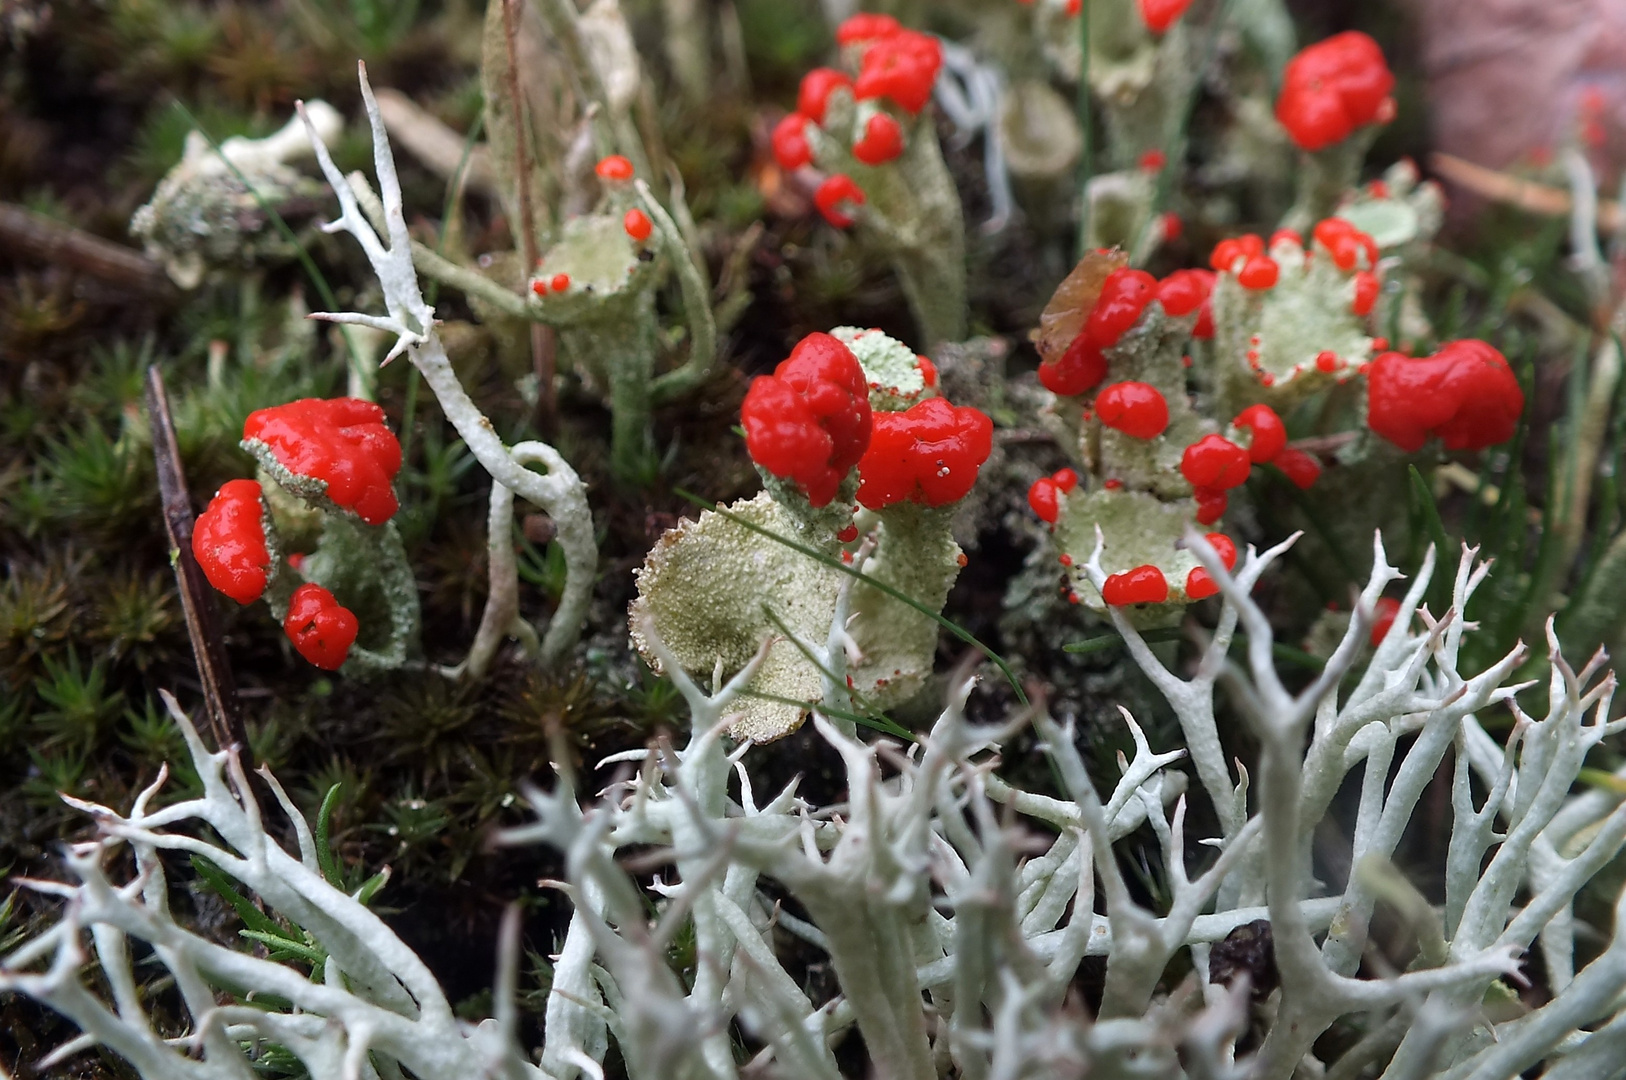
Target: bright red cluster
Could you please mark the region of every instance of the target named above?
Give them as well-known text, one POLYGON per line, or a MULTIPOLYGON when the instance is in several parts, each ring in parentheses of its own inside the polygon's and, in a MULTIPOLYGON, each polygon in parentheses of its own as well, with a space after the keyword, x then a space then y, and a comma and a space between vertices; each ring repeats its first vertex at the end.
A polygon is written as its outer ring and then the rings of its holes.
POLYGON ((238 479, 223 485, 197 520, 192 534, 192 551, 212 586, 242 605, 260 598, 266 586, 270 561, 265 534, 261 485, 255 480, 238 479))
POLYGON ((859 161, 872 166, 877 166, 901 156, 904 146, 903 133, 898 121, 885 113, 876 113, 870 117, 866 124, 863 137, 852 146, 853 154, 859 161))
POLYGON ((837 27, 836 36, 839 45, 845 46, 878 40, 898 33, 903 29, 896 19, 888 15, 872 13, 859 13, 848 18, 837 27))
POLYGON ((1105 581, 1101 590, 1103 599, 1108 605, 1115 606, 1149 603, 1164 603, 1168 597, 1168 584, 1163 572, 1154 565, 1143 565, 1127 571, 1109 576, 1105 581))
POLYGON ((992 451, 992 419, 974 407, 955 407, 941 397, 923 400, 905 411, 874 414, 873 433, 859 466, 861 482, 856 499, 873 511, 905 501, 936 507, 955 502, 967 495, 975 483, 980 467, 992 451))
POLYGON ((304 399, 251 413, 245 424, 243 438, 264 444, 279 463, 291 473, 325 482, 327 499, 352 512, 370 525, 380 525, 392 516, 399 506, 390 484, 403 463, 399 442, 384 424, 384 410, 376 404, 352 398, 304 399))
POLYGON ((1198 508, 1197 519, 1201 524, 1210 524, 1223 515, 1228 503, 1227 491, 1245 482, 1251 470, 1249 451, 1217 434, 1210 434, 1187 446, 1182 454, 1181 473, 1192 484, 1198 508))
POLYGON ((827 177, 815 191, 814 199, 816 207, 829 223, 838 228, 847 228, 853 224, 854 218, 838 209, 844 203, 862 205, 866 200, 865 193, 849 175, 842 173, 827 177))
POLYGON ((1372 625, 1369 638, 1371 645, 1375 648, 1381 644, 1387 636, 1397 618, 1401 606, 1398 600, 1388 597, 1380 597, 1374 604, 1372 625))
POLYGON ((1080 479, 1072 468, 1064 468, 1049 476, 1038 479, 1030 487, 1028 494, 1029 505, 1040 519, 1053 524, 1059 519, 1059 495, 1072 492, 1080 479))
POLYGON ((1301 50, 1288 64, 1284 72, 1283 87, 1276 106, 1276 116, 1296 144, 1306 151, 1317 151, 1342 141, 1361 126, 1390 119, 1394 105, 1389 95, 1395 80, 1376 41, 1364 33, 1348 30, 1301 50))
POLYGON ((1234 418, 1232 426, 1250 431, 1249 459, 1254 464, 1270 463, 1279 455, 1286 446, 1287 436, 1285 425, 1277 413, 1269 405, 1257 404, 1245 409, 1234 418))
POLYGON ((1281 451, 1272 462, 1293 484, 1302 490, 1306 490, 1313 486, 1320 476, 1322 471, 1321 465, 1313 456, 1296 448, 1288 447, 1281 451))
POLYGON ((805 129, 808 118, 799 113, 792 113, 783 118, 775 127, 771 140, 773 152, 780 167, 789 172, 812 163, 812 153, 805 129))
POLYGON ((1095 412, 1104 425, 1139 439, 1150 439, 1162 434, 1168 425, 1169 413, 1166 401, 1158 388, 1144 382, 1126 381, 1113 384, 1102 390, 1095 399, 1095 412))
POLYGON ((1182 16, 1189 7, 1193 0, 1138 0, 1139 11, 1146 26, 1155 34, 1163 34, 1182 16))
POLYGON ((1428 358, 1413 358, 1394 351, 1377 356, 1368 370, 1368 423, 1372 430, 1409 453, 1420 449, 1431 435, 1440 437, 1447 450, 1476 450, 1508 440, 1513 434, 1524 405, 1524 395, 1504 356, 1489 344, 1472 339, 1449 342, 1428 358))
POLYGON ((1223 239, 1215 245, 1210 257, 1210 267, 1217 272, 1229 272, 1240 268, 1235 265, 1240 260, 1247 260, 1265 255, 1265 245, 1263 239, 1256 234, 1244 234, 1238 237, 1223 239))
POLYGON ((805 74, 799 87, 797 112, 806 119, 818 124, 823 124, 829 95, 839 88, 852 88, 852 80, 844 73, 834 68, 814 68, 805 74))
POLYGON ((1376 268, 1380 250, 1373 238, 1345 219, 1337 217, 1323 219, 1313 229, 1313 239, 1327 249, 1338 268, 1347 272, 1355 269, 1362 254, 1366 256, 1366 269, 1376 268))
POLYGON ((599 160, 595 167, 596 175, 607 182, 622 183, 632 179, 634 172, 634 168, 631 162, 627 157, 618 154, 607 156, 599 160))
POLYGON ((886 97, 909 114, 918 114, 929 100, 942 62, 941 45, 934 36, 898 27, 893 22, 893 32, 877 37, 871 37, 860 60, 860 70, 854 85, 854 97, 860 101, 886 97))
POLYGON ((1116 344, 1123 334, 1138 321, 1147 304, 1157 296, 1158 281, 1143 271, 1121 268, 1112 272, 1105 280, 1098 298, 1082 329, 1057 361, 1041 363, 1038 373, 1041 383, 1054 393, 1064 396, 1080 394, 1094 387, 1106 376, 1108 364, 1102 351, 1116 344))
MULTIPOLYGON (((1185 590, 1189 600, 1199 600, 1217 594, 1220 589, 1206 569, 1200 566, 1192 569, 1187 575, 1185 590)), ((1227 571, 1233 569, 1237 560, 1237 552, 1234 542, 1223 533, 1207 533, 1205 538, 1218 554, 1227 571)))
POLYGON ((813 333, 804 338, 770 376, 759 377, 752 382, 740 411, 751 459, 773 475, 796 482, 816 508, 831 502, 848 471, 861 460, 871 441, 872 420, 865 377, 860 365, 846 345, 829 334, 813 333))
POLYGON ((1211 301, 1216 275, 1212 271, 1200 269, 1174 270, 1158 284, 1157 297, 1165 312, 1172 317, 1182 317, 1194 311, 1200 312, 1192 333, 1193 338, 1204 339, 1212 338, 1214 331, 1211 301))
POLYGON ((338 670, 344 663, 359 631, 359 621, 351 611, 339 604, 331 592, 315 583, 305 583, 293 593, 284 622, 284 630, 301 656, 314 665, 328 671, 338 670))
POLYGON ((653 224, 645 212, 641 209, 634 207, 626 212, 623 219, 623 227, 628 236, 637 243, 642 243, 650 238, 653 231, 653 224))

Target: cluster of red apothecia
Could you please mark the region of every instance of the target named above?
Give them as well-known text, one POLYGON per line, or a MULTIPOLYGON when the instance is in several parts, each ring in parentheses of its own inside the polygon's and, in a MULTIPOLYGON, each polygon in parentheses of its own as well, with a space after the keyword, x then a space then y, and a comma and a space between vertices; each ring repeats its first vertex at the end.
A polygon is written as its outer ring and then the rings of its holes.
MULTIPOLYGON (((843 22, 836 32, 839 45, 857 55, 858 72, 856 78, 832 67, 809 70, 800 84, 797 111, 784 118, 773 131, 772 144, 777 162, 787 172, 812 164, 813 156, 806 126, 824 124, 828 97, 839 88, 849 91, 856 101, 877 103, 850 151, 864 165, 880 166, 902 155, 906 139, 900 122, 882 107, 886 101, 910 116, 918 115, 929 100, 942 62, 941 46, 935 37, 903 28, 894 18, 885 15, 858 14, 843 22)), ((850 175, 839 173, 827 177, 815 192, 815 205, 830 223, 841 229, 850 226, 854 219, 840 208, 845 204, 862 205, 866 197, 861 187, 850 175)))
MULTIPOLYGON (((1523 392, 1502 354, 1484 341, 1450 341, 1428 358, 1388 350, 1355 370, 1367 379, 1369 428, 1407 453, 1419 450, 1430 437, 1439 437, 1447 450, 1478 450, 1512 437, 1524 404, 1523 392)), ((1212 337, 1213 327, 1209 306, 1216 273, 1233 273, 1244 288, 1263 290, 1276 286, 1280 269, 1259 236, 1249 235, 1219 242, 1210 260, 1215 272, 1182 269, 1160 281, 1143 272, 1122 267, 1108 275, 1079 333, 1062 355, 1039 366, 1039 380, 1057 395, 1072 397, 1091 391, 1105 378, 1109 365, 1104 353, 1141 319, 1148 304, 1157 299, 1171 317, 1200 312, 1192 336, 1212 337)), ((1230 423, 1236 439, 1209 433, 1184 448, 1179 469, 1193 489, 1199 523, 1212 524, 1225 513, 1229 491, 1246 481, 1254 465, 1272 464, 1303 490, 1312 486, 1322 472, 1314 457, 1288 445, 1285 424, 1270 406, 1259 404, 1243 410, 1230 423)), ((1328 257, 1342 271, 1355 274, 1354 313, 1365 316, 1371 309, 1378 288, 1376 243, 1348 222, 1334 217, 1318 224, 1312 234, 1315 247, 1306 257, 1328 257)), ((1144 382, 1124 381, 1102 387, 1093 399, 1093 414, 1103 424, 1136 439, 1159 438, 1167 428, 1170 412, 1161 392, 1144 382)), ((1112 578, 1103 594, 1108 604, 1163 602, 1168 587, 1157 567, 1143 566, 1112 578)), ((1028 503, 1040 518, 1052 524, 1058 520, 1060 497, 1077 486, 1078 474, 1067 468, 1032 484, 1028 503)), ((1332 373, 1346 367, 1342 358, 1325 351, 1314 360, 1319 371, 1332 373)), ((1214 586, 1205 576, 1186 593, 1193 598, 1212 594, 1214 586)), ((1285 230, 1272 237, 1270 250, 1283 243, 1303 244, 1297 235, 1285 230)), ((1258 371, 1258 350, 1250 349, 1247 360, 1258 371)))
MULTIPOLYGON (((939 508, 968 495, 992 447, 992 420, 974 407, 957 407, 940 397, 929 397, 900 412, 871 412, 865 375, 856 357, 842 341, 824 332, 805 337, 771 375, 755 378, 742 405, 741 415, 751 459, 770 474, 796 484, 815 508, 830 504, 851 469, 859 469, 858 503, 874 511, 906 501, 939 508)), ((935 385, 935 370, 921 357, 921 372, 927 386, 935 385)), ((844 543, 857 539, 856 528, 848 527, 836 536, 844 543)))
MULTIPOLYGON (((1102 588, 1102 598, 1108 604, 1114 606, 1167 602, 1169 589, 1165 575, 1158 566, 1147 564, 1107 577, 1102 588)), ((1184 587, 1188 598, 1195 601, 1218 594, 1219 588, 1205 568, 1199 566, 1189 570, 1184 587)), ((1219 556, 1228 571, 1234 568, 1237 558, 1235 543, 1223 533, 1205 533, 1205 538, 1219 556)))
MULTIPOLYGON (((244 439, 264 443, 281 466, 294 475, 324 482, 326 499, 370 525, 383 525, 399 508, 391 484, 402 463, 399 442, 383 423, 384 411, 376 404, 352 398, 305 399, 251 413, 244 426, 244 439)), ((195 524, 191 549, 212 586, 243 605, 257 600, 265 591, 271 566, 265 529, 265 504, 259 481, 233 480, 222 486, 195 524)), ((299 653, 314 665, 330 671, 342 667, 359 629, 359 620, 324 587, 305 582, 293 593, 283 627, 299 653)))

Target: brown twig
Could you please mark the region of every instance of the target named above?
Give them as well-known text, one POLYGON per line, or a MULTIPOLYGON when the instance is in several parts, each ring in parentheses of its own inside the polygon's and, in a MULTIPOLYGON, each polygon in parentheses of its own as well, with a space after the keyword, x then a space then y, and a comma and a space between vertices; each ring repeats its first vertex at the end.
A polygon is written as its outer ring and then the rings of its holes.
MULTIPOLYGON (((1429 165, 1437 174, 1482 197, 1545 216, 1565 216, 1572 211, 1571 195, 1566 190, 1526 180, 1444 153, 1436 152, 1429 157, 1429 165)), ((1598 225, 1603 232, 1613 232, 1623 227, 1622 205, 1611 200, 1600 200, 1598 211, 1598 225)))
POLYGON ((136 293, 152 296, 172 296, 177 291, 160 264, 137 251, 103 239, 13 204, 0 202, 0 242, 10 252, 18 252, 42 261, 65 266, 86 275, 136 293))
MULTIPOLYGON (((531 203, 528 176, 531 166, 527 133, 525 100, 521 95, 518 72, 517 42, 518 34, 518 0, 503 0, 504 35, 508 58, 507 82, 512 105, 515 142, 516 187, 521 223, 520 247, 527 277, 536 272, 540 256, 537 244, 534 209, 531 203)), ((530 337, 533 366, 538 382, 538 419, 543 435, 547 436, 554 428, 556 405, 554 398, 554 381, 556 362, 553 328, 533 322, 530 337)))
POLYGON ((224 649, 212 590, 192 553, 191 540, 194 518, 161 371, 155 364, 147 369, 145 394, 165 523, 185 619, 204 693, 208 724, 218 747, 238 746, 246 769, 252 773, 253 764, 237 700, 231 668, 224 649))

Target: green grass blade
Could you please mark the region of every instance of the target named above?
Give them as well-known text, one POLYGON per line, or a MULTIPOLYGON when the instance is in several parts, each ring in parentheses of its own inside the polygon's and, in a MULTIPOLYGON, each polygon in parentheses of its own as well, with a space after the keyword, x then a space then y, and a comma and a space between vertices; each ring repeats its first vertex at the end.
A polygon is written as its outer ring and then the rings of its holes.
POLYGON ((843 720, 912 742, 919 740, 915 734, 884 715, 872 716, 849 712, 814 702, 803 701, 762 691, 747 689, 740 692, 744 696, 789 706, 818 711, 828 716, 843 720))
POLYGON ((233 909, 248 929, 243 933, 254 932, 267 935, 281 935, 281 930, 274 921, 236 890, 230 878, 212 863, 201 857, 195 855, 191 857, 191 865, 204 883, 233 909))
POLYGON ((332 819, 343 785, 335 782, 325 795, 318 814, 315 830, 315 845, 318 864, 323 877, 332 885, 342 888, 342 870, 334 855, 331 843, 331 829, 332 819))

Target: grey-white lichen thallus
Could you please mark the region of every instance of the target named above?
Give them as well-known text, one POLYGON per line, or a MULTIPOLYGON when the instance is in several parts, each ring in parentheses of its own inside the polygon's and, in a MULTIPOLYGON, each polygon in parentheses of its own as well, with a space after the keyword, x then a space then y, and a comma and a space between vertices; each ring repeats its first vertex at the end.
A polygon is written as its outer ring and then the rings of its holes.
POLYGON ((202 796, 156 810, 157 783, 126 814, 74 800, 96 822, 99 837, 67 851, 70 882, 24 883, 65 900, 64 918, 0 961, 0 989, 25 992, 68 1016, 85 1034, 56 1051, 55 1062, 98 1043, 129 1060, 143 1080, 245 1080, 264 1041, 288 1048, 317 1080, 425 1077, 599 1078, 612 1043, 632 1075, 737 1080, 741 1047, 756 1066, 796 1080, 839 1080, 834 1044, 856 1024, 871 1073, 913 1079, 1027 1076, 1256 1080, 1333 1075, 1511 1080, 1538 1063, 1561 1080, 1615 1075, 1626 1040, 1626 899, 1602 952, 1578 954, 1573 898, 1626 843, 1626 804, 1609 788, 1570 793, 1588 751, 1624 725, 1607 719, 1613 683, 1600 658, 1575 672, 1550 636, 1546 715, 1528 716, 1506 682, 1523 648, 1478 675, 1458 671, 1463 609, 1485 573, 1464 550, 1445 614, 1418 607, 1433 573, 1432 555, 1411 583, 1393 627, 1357 677, 1374 601, 1399 576, 1375 545, 1375 570, 1346 636, 1318 678, 1295 694, 1274 673, 1269 622, 1248 591, 1286 546, 1244 556, 1234 578, 1199 535, 1191 549, 1220 585, 1227 607, 1191 679, 1165 669, 1128 621, 1116 620, 1133 656, 1175 707, 1188 746, 1159 753, 1127 715, 1134 750, 1108 794, 1086 770, 1072 731, 1037 707, 986 727, 966 718, 974 680, 957 674, 944 713, 914 745, 861 743, 852 727, 814 712, 816 731, 839 759, 840 812, 800 798, 796 783, 769 797, 754 787, 749 742, 729 751, 723 735, 766 650, 706 693, 646 624, 643 632, 692 710, 686 738, 624 756, 642 763, 584 806, 568 769, 550 792, 528 792, 536 823, 506 832, 504 844, 546 843, 566 855, 562 890, 576 907, 556 960, 539 1066, 515 1043, 515 933, 505 934, 492 1019, 459 1024, 430 973, 370 910, 320 877, 311 832, 269 775, 266 783, 295 826, 297 856, 270 838, 235 754, 210 754, 171 700, 204 787, 202 796), (167 906, 164 859, 184 853, 209 861, 307 934, 328 956, 316 982, 294 968, 220 945, 176 923, 167 906), (1444 910, 1432 909, 1388 862, 1448 749, 1456 750, 1444 910), (1267 1009, 1250 1010, 1248 982, 1208 983, 1213 946, 1260 919, 1269 921, 1280 988, 1267 1009), (1246 656, 1230 682, 1261 746, 1249 769, 1229 761, 1213 720, 1213 692, 1237 627, 1247 631, 1246 656), (1348 880, 1317 884, 1310 873, 1311 842, 1345 780, 1359 785, 1348 880), (192 1028, 171 1040, 152 1029, 130 959, 134 938, 175 976, 192 1028), (1356 977, 1369 925, 1381 905, 1411 924, 1423 947, 1409 971, 1392 977, 1356 977), (1160 915, 1131 894, 1112 846, 1145 825, 1155 838, 1170 906, 1160 915), (1000 746, 1031 722, 1062 781, 1057 794, 1022 790, 999 776, 1000 746), (1189 870, 1185 805, 1194 796, 1214 803, 1219 856, 1189 870), (837 992, 812 998, 782 957, 783 933, 829 961, 837 992), (1552 997, 1531 1008, 1510 992, 1521 952, 1538 941, 1552 997), (1069 993, 1084 956, 1105 957, 1105 989, 1093 1021, 1069 993), (666 853, 652 903, 616 856, 626 849, 666 853), (1338 1019, 1366 1033, 1339 1058, 1317 1060, 1317 1037, 1338 1019), (1517 720, 1505 744, 1487 734, 1478 713, 1506 706, 1517 720), (673 968, 672 938, 693 929, 692 983, 673 968), (138 856, 134 878, 110 878, 108 855, 127 843, 138 856), (107 978, 110 1001, 90 991, 83 971, 93 959, 107 978), (1171 961, 1184 952, 1195 975, 1170 986, 1171 961), (1251 1024, 1264 1035, 1256 1052, 1236 1049, 1251 1024), (1190 756, 1200 795, 1174 766, 1190 756), (227 988, 260 1004, 218 1004, 227 988))

